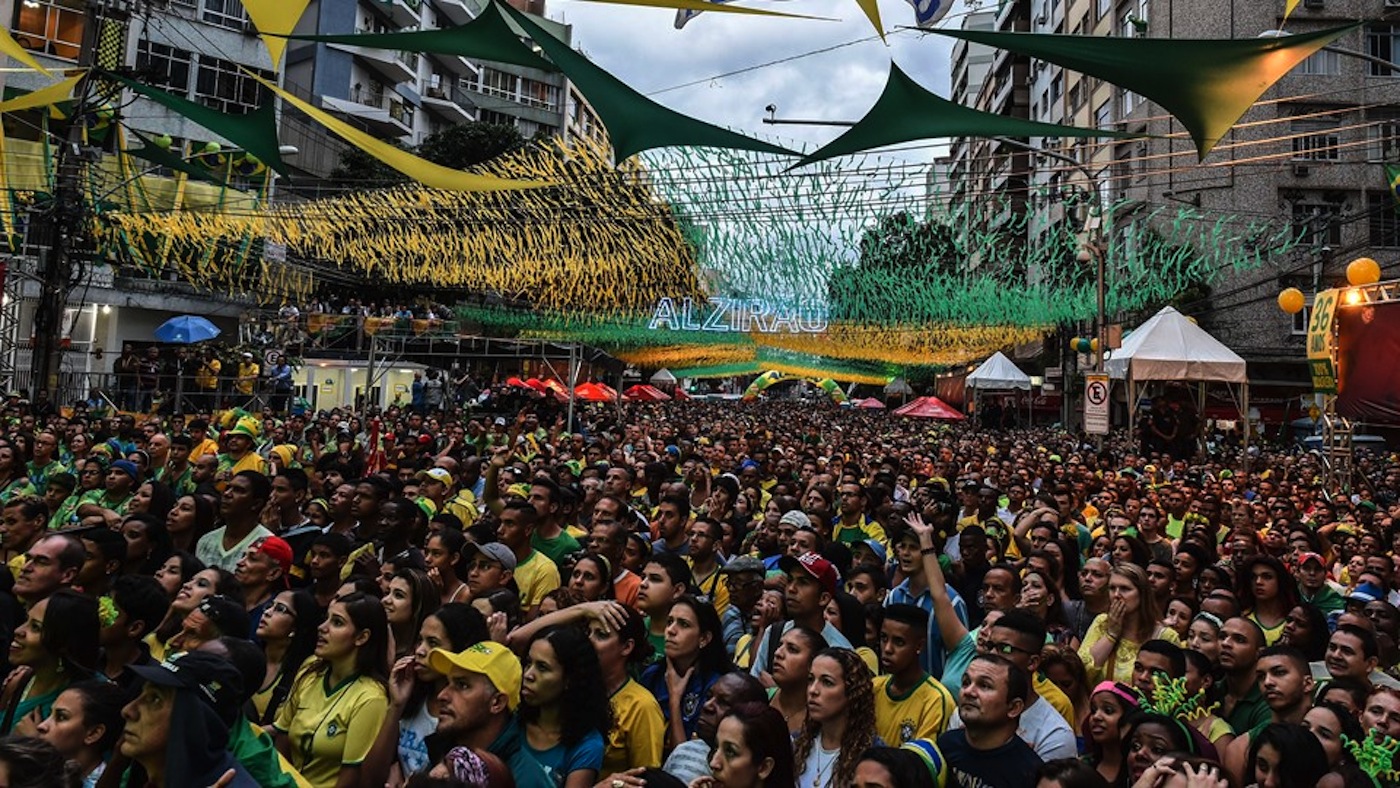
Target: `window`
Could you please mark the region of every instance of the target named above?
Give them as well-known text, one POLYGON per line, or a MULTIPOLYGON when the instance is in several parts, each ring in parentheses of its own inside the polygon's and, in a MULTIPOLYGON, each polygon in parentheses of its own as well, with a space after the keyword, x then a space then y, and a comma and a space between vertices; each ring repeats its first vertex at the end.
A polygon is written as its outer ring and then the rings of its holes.
POLYGON ((1119 21, 1119 37, 1130 38, 1136 37, 1137 31, 1135 24, 1136 17, 1132 8, 1124 10, 1119 21))
POLYGON ((1139 98, 1134 92, 1126 90, 1120 90, 1121 116, 1126 116, 1132 112, 1141 102, 1139 98))
POLYGON ((560 97, 560 90, 558 86, 530 79, 521 79, 519 100, 524 104, 549 110, 558 110, 560 97))
POLYGON ((1292 225, 1302 244, 1316 247, 1324 245, 1336 246, 1340 245, 1342 237, 1337 205, 1331 204, 1299 202, 1293 205, 1292 225))
POLYGON ((1112 10, 1113 0, 1097 0, 1097 18, 1101 19, 1109 14, 1112 10))
POLYGON ((516 87, 517 77, 512 74, 494 69, 483 68, 480 77, 480 93, 500 97, 512 100, 516 99, 516 87))
POLYGON ((1077 112, 1084 102, 1083 93, 1083 82, 1076 82, 1070 89, 1068 94, 1069 110, 1071 114, 1077 112))
MULTIPOLYGON (((236 113, 250 111, 267 102, 267 92, 265 88, 246 74, 236 63, 207 55, 201 55, 198 62, 194 99, 205 105, 220 111, 236 113)), ((268 81, 274 81, 277 76, 272 72, 256 69, 249 69, 268 81)))
POLYGON ((85 14, 79 4, 71 5, 60 0, 26 0, 15 4, 19 7, 12 35, 21 46, 29 50, 62 59, 78 60, 84 36, 85 14))
POLYGON ((517 119, 509 115, 485 109, 478 109, 478 118, 481 123, 509 126, 513 127, 517 125, 517 119))
POLYGON ((204 5, 202 16, 203 21, 216 25, 236 30, 242 30, 248 20, 240 0, 203 0, 204 5))
POLYGON ((1095 110, 1095 128, 1102 129, 1108 129, 1111 125, 1111 103, 1106 100, 1099 105, 1095 110))
POLYGON ((1290 126, 1293 137, 1292 142, 1293 160, 1333 161, 1339 158, 1340 135, 1335 124, 1323 122, 1307 121, 1294 121, 1290 126))
MULTIPOLYGON (((1304 308, 1299 312, 1292 315, 1292 319, 1291 334, 1295 336, 1306 336, 1308 326, 1311 321, 1311 313, 1312 309, 1311 305, 1305 303, 1304 308)), ((1305 298, 1310 300, 1312 294, 1305 293, 1305 298)))
POLYGON ((1368 207, 1369 241, 1373 247, 1400 247, 1400 214, 1397 210, 1395 198, 1391 194, 1383 192, 1368 193, 1368 207))
MULTIPOLYGON (((1378 23, 1369 25, 1366 29, 1366 50, 1368 54, 1382 61, 1394 63, 1400 55, 1400 42, 1396 41, 1400 34, 1400 26, 1393 24, 1378 23)), ((1400 76, 1400 72, 1377 62, 1368 62, 1369 76, 1400 76)))
POLYGON ((1052 79, 1050 89, 1050 103, 1046 103, 1047 110, 1052 104, 1058 106, 1062 99, 1063 93, 1063 78, 1062 74, 1056 74, 1052 79))
POLYGON ((1294 73, 1302 75, 1337 75, 1341 73, 1340 53, 1334 51, 1320 50, 1307 58, 1295 69, 1294 73))
POLYGON ((1378 118, 1367 118, 1375 123, 1367 129, 1369 144, 1368 148, 1368 160, 1389 163, 1393 163, 1400 159, 1400 118, 1389 113, 1378 118))
POLYGON ((184 97, 189 95, 192 52, 143 39, 138 43, 137 69, 147 74, 146 81, 150 84, 164 88, 184 97))

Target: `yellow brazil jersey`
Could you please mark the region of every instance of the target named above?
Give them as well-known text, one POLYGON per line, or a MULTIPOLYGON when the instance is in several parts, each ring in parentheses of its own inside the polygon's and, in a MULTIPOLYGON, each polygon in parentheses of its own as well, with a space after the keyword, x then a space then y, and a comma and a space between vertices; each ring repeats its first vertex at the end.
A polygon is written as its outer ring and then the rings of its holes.
POLYGON ((891 692, 891 675, 877 676, 874 681, 874 694, 877 734, 890 746, 896 747, 915 739, 936 739, 946 731, 950 720, 957 707, 950 693, 940 682, 925 674, 911 689, 899 696, 891 692))
POLYGON ((1062 690, 1055 684, 1037 672, 1033 678, 1033 687, 1037 694, 1043 698, 1063 717, 1073 730, 1077 729, 1074 711, 1072 704, 1062 690))
POLYGON ((217 456, 220 453, 217 441, 207 437, 202 442, 193 448, 190 455, 191 462, 206 454, 212 454, 217 456))
POLYGON ((666 730, 666 724, 659 704, 654 695, 629 678, 611 699, 615 724, 607 736, 607 745, 599 778, 603 780, 615 773, 636 767, 654 767, 663 762, 663 743, 666 730))
POLYGON ((873 539, 885 545, 888 541, 887 536, 882 526, 876 521, 862 515, 861 522, 856 526, 846 526, 838 520, 833 526, 832 541, 841 542, 846 544, 873 539))
POLYGON ((546 595, 560 586, 560 576, 557 566, 544 555, 533 549, 528 557, 515 568, 513 575, 520 592, 522 607, 529 609, 539 604, 546 595))
POLYGON ((471 526, 478 516, 474 494, 469 490, 460 490, 457 495, 445 502, 443 509, 461 520, 464 528, 471 526))
MULTIPOLYGON (((695 577, 695 586, 706 600, 710 601, 717 614, 722 617, 729 606, 729 594, 725 577, 721 572, 722 566, 718 564, 715 569, 705 578, 695 577)), ((691 559, 687 555, 685 559, 687 564, 693 566, 691 559)))
POLYGON ((289 736, 291 765, 315 788, 335 788, 342 766, 356 766, 366 758, 389 708, 385 688, 379 682, 366 677, 352 676, 335 687, 328 686, 329 671, 307 669, 299 676, 290 695, 278 711, 274 729, 289 736))

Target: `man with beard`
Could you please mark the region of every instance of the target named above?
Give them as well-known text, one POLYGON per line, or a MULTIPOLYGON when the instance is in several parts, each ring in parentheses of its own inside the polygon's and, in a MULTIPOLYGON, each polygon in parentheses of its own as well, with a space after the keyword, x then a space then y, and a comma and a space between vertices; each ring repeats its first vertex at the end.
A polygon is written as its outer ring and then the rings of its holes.
POLYGON ((431 762, 442 763, 452 748, 462 747, 488 752, 502 759, 509 767, 518 788, 555 788, 554 782, 527 749, 524 731, 513 714, 518 705, 523 672, 519 658, 506 647, 492 641, 484 641, 457 653, 436 649, 429 654, 429 666, 446 679, 446 685, 438 696, 438 728, 425 740, 431 762))

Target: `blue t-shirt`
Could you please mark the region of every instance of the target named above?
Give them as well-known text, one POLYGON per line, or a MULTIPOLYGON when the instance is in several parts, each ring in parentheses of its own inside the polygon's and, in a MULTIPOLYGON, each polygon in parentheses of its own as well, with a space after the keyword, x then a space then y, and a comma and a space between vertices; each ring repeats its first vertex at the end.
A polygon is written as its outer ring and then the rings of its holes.
MULTIPOLYGON (((702 675, 697 666, 686 686, 681 702, 682 722, 687 738, 694 737, 701 709, 709 694, 710 688, 720 675, 713 673, 702 675)), ((666 680, 666 662, 664 659, 647 667, 638 682, 655 696, 669 725, 670 719, 669 691, 666 680)))
POLYGON ((546 750, 537 750, 529 745, 527 737, 524 744, 528 751, 543 768, 558 788, 563 788, 568 775, 577 770, 592 770, 597 778, 601 770, 605 747, 604 739, 597 731, 590 731, 580 740, 572 745, 559 744, 546 750))
POLYGON ((1019 788, 1034 783, 1034 773, 1044 762, 1025 741, 1013 734, 1005 744, 990 750, 977 750, 968 745, 965 729, 954 729, 937 738, 937 746, 949 766, 949 785, 961 788, 1019 788))

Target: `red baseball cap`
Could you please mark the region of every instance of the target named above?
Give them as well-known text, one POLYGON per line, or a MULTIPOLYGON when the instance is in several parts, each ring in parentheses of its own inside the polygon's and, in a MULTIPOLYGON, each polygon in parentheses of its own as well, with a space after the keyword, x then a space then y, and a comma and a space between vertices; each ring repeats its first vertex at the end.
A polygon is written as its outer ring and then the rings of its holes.
POLYGON ((1298 566, 1301 567, 1310 561, 1315 560, 1326 569, 1327 563, 1324 558, 1320 554, 1313 552, 1304 552, 1299 555, 1298 560, 1298 566))
POLYGON ((833 594, 837 591, 838 574, 833 564, 817 553, 807 552, 798 557, 788 556, 783 556, 778 563, 780 569, 791 577, 798 572, 804 572, 819 582, 827 593, 833 594))
POLYGON ((257 542, 254 548, 256 551, 267 555, 277 562, 283 572, 284 578, 288 575, 294 560, 293 548, 286 541, 276 536, 267 536, 257 542))

